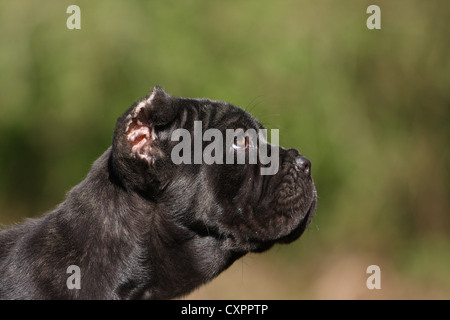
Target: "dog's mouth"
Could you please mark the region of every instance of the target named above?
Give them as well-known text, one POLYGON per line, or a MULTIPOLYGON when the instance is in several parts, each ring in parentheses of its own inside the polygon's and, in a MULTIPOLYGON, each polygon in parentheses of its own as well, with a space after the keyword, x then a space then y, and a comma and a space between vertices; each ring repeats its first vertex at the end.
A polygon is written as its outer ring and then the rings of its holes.
POLYGON ((286 244, 294 241, 300 237, 304 232, 307 228, 311 222, 314 216, 316 208, 317 200, 316 192, 314 189, 314 198, 309 207, 305 215, 297 227, 296 227, 288 234, 277 239, 276 242, 278 243, 282 243, 286 244))
POLYGON ((238 248, 253 252, 261 252, 267 250, 276 243, 286 244, 295 241, 303 234, 310 224, 315 214, 317 201, 317 196, 314 184, 310 179, 310 183, 303 182, 299 184, 305 189, 292 195, 289 195, 290 201, 283 201, 284 205, 281 207, 279 203, 275 200, 271 203, 270 210, 268 207, 256 209, 251 215, 242 220, 235 216, 233 220, 234 222, 230 229, 233 230, 230 235, 231 239, 234 239, 235 245, 238 248))
POLYGON ((235 230, 234 234, 238 234, 238 242, 251 249, 249 251, 263 251, 269 248, 276 243, 289 243, 294 241, 300 237, 308 227, 312 220, 316 210, 317 200, 317 194, 314 183, 309 173, 299 171, 296 165, 287 160, 283 165, 279 173, 275 176, 265 178, 266 183, 261 193, 261 197, 258 203, 252 210, 247 210, 246 219, 242 219, 238 233, 235 230))
MULTIPOLYGON (((305 213, 297 213, 301 218, 294 222, 290 221, 283 225, 277 226, 284 231, 279 233, 277 236, 273 237, 265 237, 240 238, 237 245, 241 248, 245 248, 251 252, 263 252, 271 248, 275 243, 287 244, 296 240, 305 232, 312 220, 315 214, 317 200, 315 196, 305 213)), ((267 232, 271 233, 271 230, 265 230, 263 229, 257 233, 263 234, 267 232)))

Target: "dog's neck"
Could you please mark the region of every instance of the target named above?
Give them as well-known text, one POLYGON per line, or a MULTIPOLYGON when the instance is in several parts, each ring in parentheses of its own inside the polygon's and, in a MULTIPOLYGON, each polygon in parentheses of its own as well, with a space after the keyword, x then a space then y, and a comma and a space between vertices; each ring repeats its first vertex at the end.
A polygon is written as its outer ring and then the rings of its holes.
POLYGON ((78 241, 73 251, 79 253, 67 255, 73 258, 66 264, 79 266, 81 270, 81 289, 72 293, 78 298, 87 297, 82 293, 99 292, 90 287, 101 286, 108 287, 101 291, 113 295, 101 298, 126 298, 167 299, 187 294, 198 286, 211 280, 243 254, 233 253, 224 246, 218 246, 215 235, 203 234, 187 228, 174 220, 178 213, 170 212, 170 208, 160 206, 155 202, 144 198, 130 190, 126 190, 111 177, 108 164, 111 154, 111 148, 96 161, 86 179, 72 189, 64 203, 50 214, 67 214, 66 208, 78 208, 77 212, 71 212, 71 216, 77 216, 76 222, 64 236, 68 239, 85 239, 78 241), (90 230, 91 226, 101 226, 101 230, 90 230), (86 191, 95 189, 95 193, 86 191))

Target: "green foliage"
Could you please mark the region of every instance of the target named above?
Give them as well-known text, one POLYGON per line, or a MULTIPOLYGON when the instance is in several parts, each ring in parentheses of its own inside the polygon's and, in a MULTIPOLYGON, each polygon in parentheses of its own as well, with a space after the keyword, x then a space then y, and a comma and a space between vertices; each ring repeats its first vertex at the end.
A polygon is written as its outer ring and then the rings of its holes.
MULTIPOLYGON (((28 216, 38 216, 62 200, 69 189, 83 179, 93 161, 109 146, 116 118, 135 100, 147 94, 154 85, 160 85, 173 95, 210 98, 229 101, 250 111, 269 127, 280 129, 280 145, 298 148, 310 160, 319 195, 317 215, 307 237, 311 243, 300 247, 311 254, 316 250, 374 250, 385 258, 402 257, 410 263, 413 276, 424 277, 435 269, 440 270, 446 288, 450 288, 450 276, 441 270, 450 270, 450 259, 448 255, 429 261, 440 254, 427 252, 427 246, 450 248, 449 175, 450 40, 449 36, 450 6, 448 1, 377 1, 382 13, 382 30, 368 30, 366 25, 368 1, 100 1, 75 1, 81 8, 81 30, 67 30, 66 25, 68 1, 23 1, 3 0, 0 6, 0 223, 10 223, 28 216)), ((280 250, 291 256, 302 255, 297 244, 280 250)), ((399 269, 408 268, 400 260, 399 269)))

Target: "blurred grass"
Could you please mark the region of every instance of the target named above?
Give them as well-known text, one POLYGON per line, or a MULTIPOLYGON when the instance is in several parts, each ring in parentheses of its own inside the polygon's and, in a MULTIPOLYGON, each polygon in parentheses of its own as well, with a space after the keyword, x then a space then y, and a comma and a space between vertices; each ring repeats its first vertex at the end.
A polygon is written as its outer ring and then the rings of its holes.
MULTIPOLYGON (((285 286, 294 285, 283 298, 325 297, 312 279, 327 279, 323 272, 332 270, 335 256, 372 257, 374 263, 386 264, 393 283, 408 288, 394 294, 381 290, 388 297, 427 297, 450 298, 449 133, 450 84, 449 39, 450 4, 446 1, 375 1, 381 8, 382 30, 366 29, 366 8, 373 2, 361 1, 220 1, 22 1, 2 0, 0 8, 0 223, 10 224, 51 209, 64 198, 65 193, 85 176, 92 162, 109 146, 116 118, 136 99, 145 95, 155 85, 160 85, 173 95, 226 100, 249 110, 269 127, 280 129, 280 145, 297 148, 312 161, 312 170, 319 196, 317 215, 304 238, 288 246, 279 246, 269 253, 255 259, 284 270, 296 269, 305 285, 286 282, 285 286), (66 8, 75 3, 81 7, 82 30, 68 30, 66 8), (421 295, 423 287, 436 294, 421 295)), ((265 270, 262 276, 273 279, 265 270)), ((233 298, 224 291, 222 297, 233 298)), ((367 297, 362 294, 344 296, 367 297)))

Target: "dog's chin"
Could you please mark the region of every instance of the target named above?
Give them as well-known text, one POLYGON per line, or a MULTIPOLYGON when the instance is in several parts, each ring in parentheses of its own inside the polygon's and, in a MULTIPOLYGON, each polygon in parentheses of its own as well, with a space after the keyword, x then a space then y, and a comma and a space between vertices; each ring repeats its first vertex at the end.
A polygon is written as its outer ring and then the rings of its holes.
POLYGON ((274 233, 275 229, 267 230, 262 230, 258 233, 265 236, 254 238, 248 238, 245 244, 242 244, 242 247, 246 247, 249 252, 263 252, 271 248, 273 245, 278 243, 283 244, 288 244, 298 239, 305 231, 311 222, 315 212, 317 200, 314 191, 314 198, 304 212, 294 212, 294 216, 292 220, 280 226, 278 230, 274 233))
POLYGON ((306 214, 297 226, 292 229, 290 233, 275 240, 276 243, 281 243, 285 244, 293 242, 301 236, 310 224, 315 213, 316 205, 316 200, 315 197, 309 208, 306 213, 306 214))

